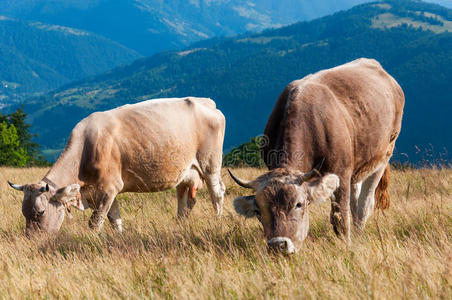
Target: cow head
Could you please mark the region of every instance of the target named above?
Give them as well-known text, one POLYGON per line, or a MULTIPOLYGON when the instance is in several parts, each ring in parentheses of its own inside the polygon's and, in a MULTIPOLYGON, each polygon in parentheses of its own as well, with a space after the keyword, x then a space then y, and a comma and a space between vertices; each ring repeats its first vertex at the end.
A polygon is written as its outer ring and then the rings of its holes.
POLYGON ((309 217, 308 212, 310 204, 320 203, 331 197, 339 185, 339 177, 331 173, 322 177, 316 169, 304 174, 298 171, 283 168, 273 170, 260 176, 254 180, 246 182, 238 178, 230 171, 229 172, 234 181, 241 186, 254 190, 255 195, 238 197, 234 201, 234 207, 237 213, 248 218, 255 217, 262 223, 267 242, 270 248, 290 254, 298 250, 302 242, 306 238, 309 227, 309 217))
POLYGON ((68 207, 68 205, 76 203, 79 196, 80 186, 76 183, 60 189, 55 189, 51 187, 47 183, 18 185, 8 182, 11 187, 24 193, 24 196, 22 204, 22 212, 26 220, 26 235, 30 236, 40 231, 51 233, 59 230, 64 219, 65 211, 68 207))

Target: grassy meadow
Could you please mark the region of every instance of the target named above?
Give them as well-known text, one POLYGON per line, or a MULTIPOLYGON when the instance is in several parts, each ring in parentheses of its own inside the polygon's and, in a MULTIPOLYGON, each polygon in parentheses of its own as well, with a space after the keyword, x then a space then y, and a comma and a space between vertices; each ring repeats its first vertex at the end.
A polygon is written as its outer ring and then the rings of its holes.
MULTIPOLYGON (((174 190, 152 194, 123 194, 118 197, 124 225, 124 234, 113 233, 107 221, 101 233, 90 231, 87 224, 91 212, 73 211, 74 219, 64 221, 61 231, 56 235, 30 240, 24 236, 25 221, 21 213, 22 193, 8 187, 7 180, 20 184, 40 181, 47 169, 38 168, 22 169, 0 168, 0 298, 83 298, 108 299, 112 298, 191 299, 219 298, 236 299, 285 299, 290 298, 379 299, 452 298, 452 169, 393 171, 391 179, 391 208, 383 213, 376 211, 370 219, 364 233, 353 232, 351 246, 347 246, 335 236, 329 222, 329 203, 310 208, 311 232, 299 253, 289 257, 268 252, 261 227, 257 220, 246 220, 233 212, 232 201, 235 196, 250 193, 232 183, 224 169, 223 178, 227 187, 224 218, 218 219, 215 215, 206 190, 200 190, 197 203, 187 220, 176 219, 177 203, 174 190)), ((252 178, 264 171, 257 169, 237 169, 236 174, 244 178, 252 178)))

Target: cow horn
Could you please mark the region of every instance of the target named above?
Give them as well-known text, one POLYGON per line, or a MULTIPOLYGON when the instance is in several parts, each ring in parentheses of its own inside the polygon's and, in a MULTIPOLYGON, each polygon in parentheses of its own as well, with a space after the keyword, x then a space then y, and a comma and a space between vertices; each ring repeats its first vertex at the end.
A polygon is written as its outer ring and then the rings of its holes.
POLYGON ((255 189, 254 184, 253 186, 253 181, 247 181, 247 182, 242 180, 238 178, 232 173, 230 169, 228 169, 228 171, 233 180, 239 185, 245 188, 254 189, 255 189))
POLYGON ((315 177, 316 176, 321 177, 321 175, 319 171, 321 168, 325 159, 326 158, 322 158, 322 160, 310 171, 302 175, 302 182, 308 180, 309 180, 315 177))
POLYGON ((16 185, 8 181, 8 184, 13 188, 17 190, 22 191, 24 190, 24 186, 22 185, 16 185))

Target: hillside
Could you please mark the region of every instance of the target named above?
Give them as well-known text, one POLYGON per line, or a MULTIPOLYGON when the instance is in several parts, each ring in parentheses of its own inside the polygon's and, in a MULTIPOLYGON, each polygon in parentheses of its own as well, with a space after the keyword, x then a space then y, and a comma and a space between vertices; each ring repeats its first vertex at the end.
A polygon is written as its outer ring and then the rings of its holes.
POLYGON ((27 96, 48 91, 71 81, 102 73, 112 68, 129 63, 140 57, 138 53, 110 40, 92 33, 72 28, 21 20, 0 16, 0 108, 6 103, 23 100, 27 96))
POLYGON ((408 1, 387 1, 383 3, 366 4, 323 18, 257 34, 247 34, 232 38, 219 38, 198 43, 180 52, 168 52, 141 59, 128 66, 116 69, 107 73, 69 85, 45 96, 34 100, 26 108, 30 113, 34 131, 40 134, 39 142, 50 148, 61 148, 71 129, 81 118, 96 110, 105 110, 122 104, 135 102, 151 98, 190 95, 212 97, 227 116, 226 149, 239 144, 262 132, 270 112, 280 92, 289 82, 321 69, 332 67, 360 57, 376 58, 398 81, 406 93, 406 106, 402 133, 397 144, 396 151, 400 160, 420 161, 447 156, 445 149, 452 149, 452 142, 444 132, 444 128, 451 128, 452 56, 452 11, 437 5, 408 1))
POLYGON ((323 16, 340 10, 347 9, 366 0, 318 0, 314 1, 304 0, 286 0, 282 1, 264 0, 175 0, 171 1, 151 0, 70 0, 62 1, 40 0, 3 0, 0 6, 0 14, 26 19, 84 29, 102 35, 118 42, 145 55, 150 55, 161 51, 183 48, 196 41, 217 36, 233 35, 247 31, 257 31, 265 28, 291 24, 295 22, 323 16))

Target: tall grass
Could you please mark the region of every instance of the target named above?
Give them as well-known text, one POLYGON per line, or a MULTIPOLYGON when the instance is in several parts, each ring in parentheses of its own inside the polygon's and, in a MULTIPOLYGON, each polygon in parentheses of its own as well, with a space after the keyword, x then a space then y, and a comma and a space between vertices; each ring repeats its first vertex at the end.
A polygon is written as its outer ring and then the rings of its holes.
MULTIPOLYGON (((0 295, 4 298, 31 298, 80 297, 106 299, 111 298, 199 299, 204 298, 333 298, 337 299, 362 298, 392 299, 433 298, 452 299, 452 169, 434 170, 430 169, 395 171, 391 178, 391 208, 383 213, 376 211, 370 219, 364 233, 352 232, 352 244, 349 248, 336 238, 329 223, 329 204, 311 208, 310 216, 311 224, 310 233, 299 253, 289 257, 268 253, 260 226, 256 220, 245 220, 234 213, 232 206, 233 197, 250 192, 234 185, 224 172, 223 176, 227 189, 224 218, 216 218, 206 190, 201 190, 195 208, 187 220, 176 219, 177 204, 174 191, 151 194, 125 194, 118 196, 124 224, 124 234, 114 233, 107 224, 100 233, 89 231, 87 224, 91 212, 73 212, 74 220, 66 219, 60 232, 56 235, 30 240, 24 237, 24 219, 21 213, 22 193, 9 188, 6 183, 8 179, 16 183, 37 182, 45 173, 45 169, 22 169, 0 168, 0 295)), ((256 169, 239 169, 235 172, 243 178, 253 178, 263 171, 256 169)))

